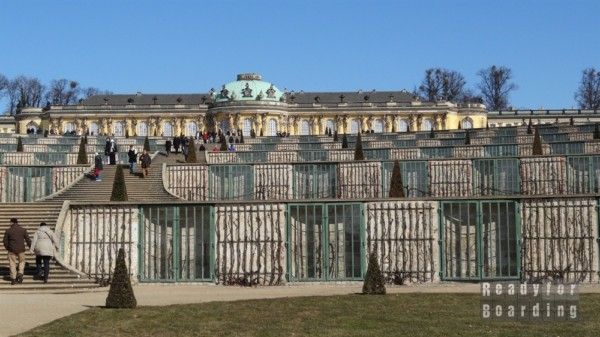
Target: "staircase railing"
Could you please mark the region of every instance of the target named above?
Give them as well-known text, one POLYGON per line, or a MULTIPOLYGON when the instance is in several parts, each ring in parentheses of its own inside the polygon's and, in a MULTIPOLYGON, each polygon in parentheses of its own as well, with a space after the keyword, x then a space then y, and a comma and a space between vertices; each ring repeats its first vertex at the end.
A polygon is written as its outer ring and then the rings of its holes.
POLYGON ((62 205, 61 210, 57 219, 55 229, 55 235, 60 238, 60 246, 58 250, 55 247, 55 255, 54 257, 57 263, 62 267, 80 276, 88 277, 88 275, 78 270, 74 267, 65 262, 63 258, 64 250, 64 224, 65 224, 67 215, 70 209, 70 200, 65 200, 62 205))
POLYGON ((49 200, 57 196, 62 194, 66 191, 85 178, 87 178, 90 173, 94 168, 94 164, 93 164, 88 167, 88 171, 85 172, 75 179, 73 181, 63 188, 47 196, 41 198, 35 201, 37 202, 49 200))

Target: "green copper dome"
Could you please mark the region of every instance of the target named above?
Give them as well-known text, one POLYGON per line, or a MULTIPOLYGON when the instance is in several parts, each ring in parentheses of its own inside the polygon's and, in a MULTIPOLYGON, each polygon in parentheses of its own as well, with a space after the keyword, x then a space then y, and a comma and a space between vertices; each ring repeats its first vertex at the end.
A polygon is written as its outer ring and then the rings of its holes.
POLYGON ((237 80, 223 85, 221 89, 217 91, 215 100, 216 102, 239 101, 281 101, 284 93, 281 91, 271 83, 263 81, 259 74, 251 73, 237 75, 237 80))

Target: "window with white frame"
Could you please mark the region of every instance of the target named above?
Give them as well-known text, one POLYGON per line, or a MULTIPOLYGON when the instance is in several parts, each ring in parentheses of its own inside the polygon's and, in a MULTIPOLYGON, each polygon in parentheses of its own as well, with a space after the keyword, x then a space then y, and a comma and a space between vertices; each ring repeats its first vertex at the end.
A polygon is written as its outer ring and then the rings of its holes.
POLYGON ((306 120, 301 120, 300 125, 299 135, 310 135, 310 125, 308 121, 306 120))
POLYGON ((356 134, 360 132, 360 121, 356 119, 354 119, 351 121, 350 128, 350 133, 352 134, 356 134))
POLYGON ((99 127, 98 123, 94 122, 93 122, 89 124, 88 130, 90 135, 98 135, 99 133, 99 127))
POLYGON ((244 119, 242 132, 245 137, 249 137, 252 129, 253 127, 253 119, 249 118, 245 118, 247 119, 244 119))
POLYGON ((375 133, 383 133, 384 131, 384 123, 382 119, 375 119, 373 122, 373 129, 375 133))
POLYGON ((63 125, 63 133, 71 132, 76 130, 76 127, 74 123, 72 122, 68 122, 63 125))
POLYGON ((148 125, 146 122, 140 121, 142 122, 138 122, 136 126, 136 132, 137 136, 148 136, 148 125))
POLYGON ((424 119, 421 123, 421 131, 429 131, 433 129, 433 125, 434 125, 432 120, 428 119, 424 119))
POLYGON ((164 137, 172 137, 173 135, 173 127, 172 123, 168 122, 164 122, 163 124, 162 133, 164 137))
POLYGON ((197 133, 198 129, 197 124, 194 122, 188 122, 186 125, 186 132, 185 136, 190 137, 195 137, 197 133))
POLYGON ((408 121, 404 119, 399 119, 397 123, 397 131, 400 132, 406 132, 408 131, 409 125, 408 121))
POLYGON ((114 136, 121 137, 125 136, 125 131, 124 124, 121 122, 115 122, 113 128, 113 132, 114 136))
POLYGON ((278 127, 278 121, 273 118, 269 120, 268 125, 268 136, 276 136, 278 127))
POLYGON ((461 128, 464 129, 472 129, 473 127, 473 123, 472 119, 467 117, 468 118, 463 119, 461 123, 461 128))

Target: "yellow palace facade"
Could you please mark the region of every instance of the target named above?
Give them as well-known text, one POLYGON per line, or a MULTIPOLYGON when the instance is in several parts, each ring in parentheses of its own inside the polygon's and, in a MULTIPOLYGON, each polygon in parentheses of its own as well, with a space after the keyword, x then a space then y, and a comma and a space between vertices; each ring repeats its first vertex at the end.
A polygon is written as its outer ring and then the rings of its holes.
POLYGON ((55 135, 73 132, 81 134, 124 136, 162 136, 169 137, 177 135, 196 136, 199 132, 241 130, 247 137, 253 129, 257 135, 274 136, 279 132, 294 135, 315 135, 324 134, 327 128, 337 132, 354 134, 361 131, 386 132, 398 132, 478 128, 485 127, 487 120, 485 106, 478 104, 456 104, 448 102, 423 102, 407 91, 306 92, 285 92, 255 73, 239 74, 236 80, 203 94, 138 94, 95 95, 75 105, 57 106, 51 105, 44 108, 26 108, 15 116, 16 132, 25 133, 29 130, 47 130, 55 135))

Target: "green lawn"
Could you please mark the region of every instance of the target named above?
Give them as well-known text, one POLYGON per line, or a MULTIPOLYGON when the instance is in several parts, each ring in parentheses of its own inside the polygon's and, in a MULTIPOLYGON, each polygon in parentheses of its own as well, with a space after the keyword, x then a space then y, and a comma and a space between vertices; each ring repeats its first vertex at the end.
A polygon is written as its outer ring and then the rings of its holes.
POLYGON ((133 310, 114 310, 95 308, 44 325, 26 333, 21 336, 245 336, 479 336, 598 336, 600 329, 600 295, 582 294, 580 311, 582 319, 578 322, 483 322, 479 315, 480 298, 473 294, 400 294, 398 295, 374 296, 353 295, 322 297, 288 298, 269 300, 255 300, 155 307, 143 307, 133 310))

